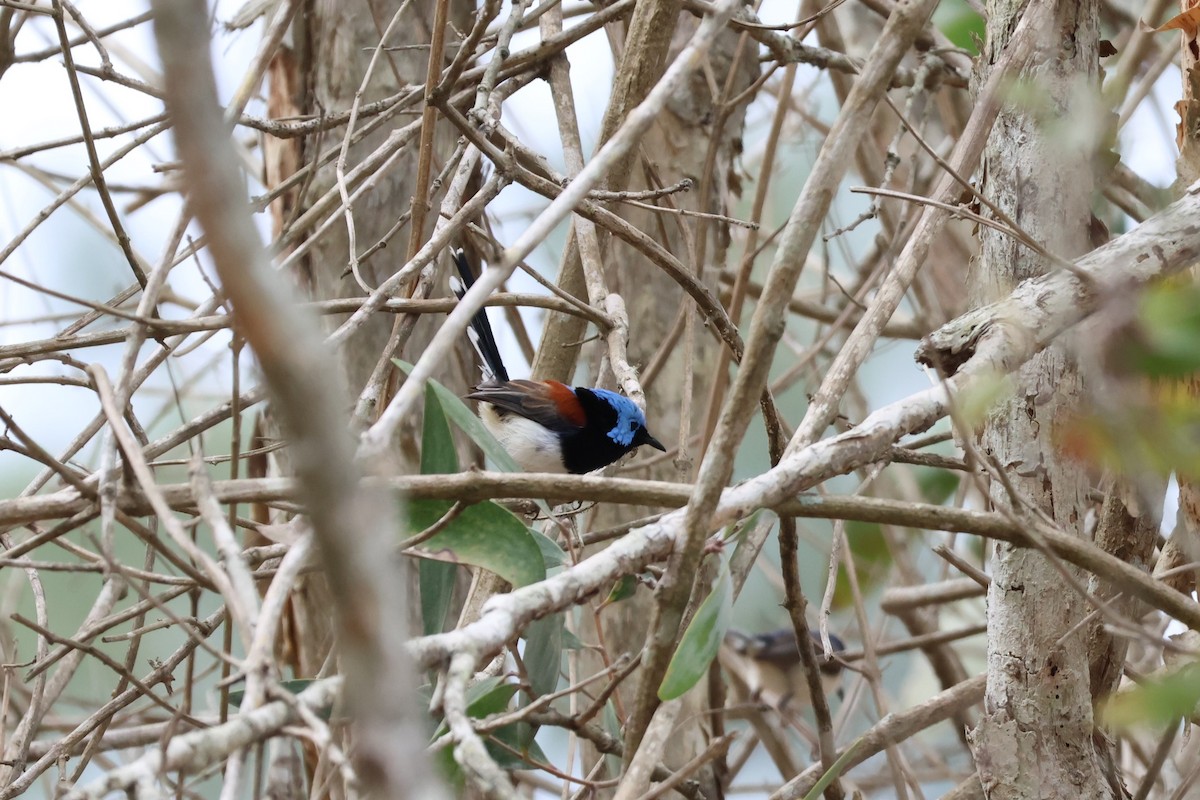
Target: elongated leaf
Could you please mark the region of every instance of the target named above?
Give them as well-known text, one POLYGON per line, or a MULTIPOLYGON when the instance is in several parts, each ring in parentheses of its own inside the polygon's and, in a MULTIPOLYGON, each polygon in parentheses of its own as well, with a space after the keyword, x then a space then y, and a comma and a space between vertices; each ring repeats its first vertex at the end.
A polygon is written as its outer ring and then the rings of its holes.
POLYGON ((480 719, 506 710, 510 701, 519 689, 519 685, 510 682, 506 682, 503 676, 486 678, 469 687, 467 694, 467 715, 472 718, 480 719))
POLYGON ((421 475, 439 474, 454 474, 460 470, 452 436, 442 405, 432 384, 426 386, 423 424, 421 462, 421 475))
MULTIPOLYGON (((458 461, 450 428, 434 389, 428 385, 426 389, 421 456, 421 474, 450 474, 458 472, 458 461)), ((452 599, 458 567, 454 564, 422 559, 418 565, 420 599, 423 628, 426 635, 443 632, 452 599)))
POLYGON ((532 726, 520 723, 516 723, 494 730, 485 741, 485 746, 492 757, 505 770, 515 770, 530 769, 536 764, 546 764, 550 763, 545 754, 532 736, 532 726))
POLYGON ((624 575, 614 584, 603 604, 605 606, 619 602, 633 596, 636 590, 637 584, 637 578, 633 575, 624 575))
MULTIPOLYGON (((509 682, 502 676, 494 676, 481 680, 467 688, 467 716, 474 719, 480 719, 505 711, 513 697, 520 688, 518 684, 509 682)), ((447 724, 443 721, 439 725, 432 738, 436 739, 444 735, 449 729, 447 724)))
MULTIPOLYGON (((439 533, 418 548, 418 553, 424 557, 447 562, 471 564, 493 572, 516 586, 524 586, 544 579, 546 574, 542 552, 528 528, 509 511, 491 502, 469 505, 439 533)), ((410 534, 415 534, 430 528, 449 511, 453 504, 448 501, 411 499, 406 504, 410 534)))
POLYGON ((544 534, 531 528, 531 534, 541 550, 545 566, 547 570, 557 567, 564 566, 567 562, 566 552, 554 541, 544 534))
POLYGON ((856 755, 856 753, 862 742, 861 737, 850 744, 843 753, 819 779, 814 786, 805 797, 804 800, 816 800, 821 797, 827 787, 843 773, 848 765, 856 755))
POLYGON ((532 694, 537 697, 554 692, 557 688, 560 675, 564 618, 561 613, 537 620, 529 625, 526 630, 526 644, 523 654, 523 660, 531 686, 532 694))
POLYGON ((585 649, 584 643, 573 633, 564 627, 562 631, 562 639, 563 649, 568 650, 575 650, 577 651, 585 649))
POLYGON ((681 696, 694 686, 706 672, 717 652, 730 623, 732 615, 732 581, 727 564, 722 563, 713 590, 703 602, 685 631, 672 658, 658 693, 660 700, 668 701, 681 696))

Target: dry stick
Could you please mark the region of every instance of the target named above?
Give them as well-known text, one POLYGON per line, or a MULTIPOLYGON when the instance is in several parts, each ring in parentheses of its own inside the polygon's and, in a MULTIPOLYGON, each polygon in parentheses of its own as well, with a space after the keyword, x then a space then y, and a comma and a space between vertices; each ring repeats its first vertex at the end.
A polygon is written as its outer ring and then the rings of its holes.
MULTIPOLYGON (((173 343, 169 343, 153 352, 146 362, 128 382, 128 386, 136 388, 141 385, 168 356, 175 353, 185 339, 181 338, 173 343)), ((65 449, 61 460, 65 462, 81 449, 103 427, 106 417, 101 411, 90 420, 84 428, 65 449)), ((51 470, 44 470, 21 491, 22 496, 32 495, 42 488, 55 473, 51 470)), ((101 475, 94 474, 85 479, 90 484, 99 483, 101 475)), ((155 278, 152 273, 150 285, 154 285, 155 278)))
MULTIPOLYGON (((587 18, 584 22, 565 31, 560 37, 514 54, 501 72, 501 78, 507 79, 533 68, 539 62, 564 50, 571 44, 604 25, 619 19, 633 8, 634 0, 619 0, 587 18)), ((388 112, 377 116, 361 130, 356 140, 360 139, 388 120, 393 115, 423 97, 424 86, 417 86, 385 100, 365 106, 364 110, 376 115, 380 109, 388 112)), ((356 176, 378 168, 391 152, 398 148, 420 129, 419 120, 395 132, 346 177, 353 182, 356 176)), ((338 148, 334 147, 327 150, 310 164, 303 167, 269 192, 255 200, 255 209, 260 210, 282 193, 292 189, 309 175, 311 169, 323 166, 337 156, 338 148)), ((259 126, 266 132, 279 137, 304 136, 336 125, 326 124, 326 119, 343 125, 350 112, 341 112, 327 117, 289 126, 259 126)), ((290 244, 299 232, 313 223, 337 197, 336 188, 331 188, 304 213, 276 243, 277 248, 290 244)), ((458 84, 472 87, 455 97, 465 98, 474 93, 473 83, 485 69, 481 67, 466 71, 458 84)), ((438 103, 450 102, 448 92, 435 91, 434 96, 438 103)))
MULTIPOLYGON (((582 268, 589 306, 605 309, 607 317, 616 324, 605 331, 608 359, 614 374, 627 395, 641 408, 645 408, 644 392, 635 370, 628 362, 625 346, 628 335, 628 320, 621 297, 610 297, 604 274, 602 250, 595 223, 579 215, 572 218, 575 243, 582 268), (614 308, 619 311, 618 316, 612 313, 614 308), (613 309, 608 308, 611 301, 613 309)), ((570 67, 565 55, 551 60, 549 78, 567 176, 577 176, 585 165, 573 92, 570 81, 570 67)), ((562 6, 556 6, 541 20, 542 36, 547 38, 562 31, 562 6)), ((573 361, 569 354, 576 352, 576 348, 563 348, 567 351, 550 362, 573 361)), ((552 348, 562 343, 555 341, 547 325, 546 346, 552 348)), ((563 260, 572 260, 569 243, 563 260)))
MULTIPOLYGON (((105 415, 117 446, 125 457, 125 463, 142 489, 152 510, 175 543, 194 561, 201 565, 222 596, 237 606, 236 593, 229 578, 213 558, 198 547, 183 528, 182 524, 171 512, 137 443, 132 434, 126 427, 117 408, 113 391, 103 367, 93 363, 89 368, 105 415)), ((248 620, 243 617, 241 621, 243 630, 247 630, 248 620)))
MULTIPOLYGON (((31 234, 35 230, 59 208, 85 187, 92 183, 92 176, 89 172, 64 189, 46 206, 41 209, 0 251, 0 263, 5 262, 31 234)), ((161 123, 154 125, 114 152, 99 165, 101 172, 168 128, 167 124, 161 123)))
MULTIPOLYGON (((656 0, 638 4, 629 20, 609 100, 605 108, 598 135, 598 146, 607 145, 633 109, 647 98, 654 83, 663 77, 663 66, 670 53, 673 34, 679 22, 679 0, 656 0)), ((574 373, 584 329, 577 320, 552 315, 546 322, 532 368, 535 377, 569 382, 574 373)), ((577 236, 585 231, 572 226, 568 234, 557 277, 557 283, 564 290, 579 296, 589 296, 592 292, 583 264, 583 253, 577 236)), ((604 189, 623 189, 627 184, 636 156, 634 148, 625 148, 612 162, 597 182, 604 189)), ((564 108, 571 94, 559 92, 554 100, 560 123, 560 136, 564 136, 563 120, 564 112, 574 117, 574 105, 564 108)), ((577 162, 570 167, 570 176, 578 175, 583 170, 582 153, 577 162)), ((591 256, 600 265, 598 244, 591 256)))
POLYGON ((706 748, 673 773, 671 777, 646 792, 637 800, 655 800, 674 790, 691 775, 707 763, 724 755, 727 750, 737 737, 737 732, 721 736, 710 742, 706 748))
MULTIPOLYGON (((600 224, 644 255, 649 261, 672 277, 693 300, 721 339, 733 352, 736 358, 741 359, 744 348, 740 335, 715 296, 676 258, 657 241, 619 217, 589 201, 583 201, 574 212, 600 224)), ((447 117, 458 124, 465 135, 502 169, 512 173, 514 179, 533 191, 552 199, 561 195, 565 178, 552 174, 549 178, 527 171, 471 128, 454 108, 446 107, 447 117)), ((770 427, 776 416, 769 396, 765 392, 760 401, 764 406, 764 414, 770 427)), ((508 140, 505 144, 509 147, 520 147, 514 140, 508 140)))
MULTIPOLYGON (((29 628, 56 644, 64 646, 81 656, 89 655, 108 667, 137 689, 141 695, 170 714, 177 714, 177 710, 166 700, 156 695, 151 687, 144 683, 113 658, 96 646, 79 640, 55 634, 44 626, 27 619, 19 614, 13 614, 12 619, 19 624, 29 628)), ((200 725, 203 723, 185 713, 183 720, 193 725, 200 725)))
MULTIPOLYGON (((776 153, 788 106, 781 99, 791 95, 797 69, 795 65, 789 64, 785 69, 777 95, 776 108, 766 143, 750 216, 751 221, 756 224, 747 237, 742 257, 737 270, 728 305, 730 317, 734 325, 740 324, 744 307, 746 289, 755 258, 751 255, 757 250, 759 230, 771 180, 776 153)), ((717 353, 717 362, 714 369, 715 379, 709 396, 707 413, 700 450, 705 451, 715 429, 728 384, 729 367, 728 354, 723 350, 717 353)))
MULTIPOLYGON (((885 325, 903 298, 917 271, 924 263, 934 240, 951 217, 951 212, 941 207, 927 206, 893 268, 888 273, 874 299, 829 367, 788 447, 788 453, 793 454, 816 441, 836 416, 841 398, 853 377, 873 348, 885 325)), ((980 92, 966 129, 956 144, 950 162, 958 176, 969 174, 980 157, 989 132, 999 110, 1002 92, 1010 76, 1021 69, 1032 53, 1039 27, 1043 25, 1051 3, 1042 0, 1028 6, 1003 55, 980 92)), ((950 203, 962 191, 954 174, 945 174, 937 186, 932 199, 941 203, 950 203)))
MULTIPOLYGON (((442 185, 445 176, 454 171, 453 183, 445 195, 432 239, 443 242, 471 223, 471 216, 465 213, 462 201, 471 181, 476 175, 481 154, 477 149, 460 144, 437 180, 442 185)), ((384 390, 389 388, 397 372, 390 356, 403 350, 416 327, 417 319, 410 316, 396 319, 387 344, 358 403, 360 409, 365 408, 369 400, 376 408, 389 397, 384 390)), ((471 113, 488 129, 500 116, 504 101, 534 78, 533 72, 513 79, 496 89, 493 84, 503 62, 496 56, 488 66, 476 91, 476 103, 471 113)), ((414 298, 426 298, 432 294, 439 271, 437 262, 426 258, 415 283, 410 285, 408 295, 414 298)), ((487 202, 506 185, 507 179, 497 170, 471 198, 468 204, 474 207, 487 202)), ((497 48, 506 53, 508 45, 508 32, 513 27, 512 22, 522 12, 516 7, 501 33, 497 48)), ((432 240, 419 253, 425 253, 435 246, 432 240)), ((437 254, 439 247, 432 251, 437 254)))
MULTIPOLYGON (((104 735, 112 724, 112 718, 102 722, 96 731, 91 734, 81 756, 76 762, 74 770, 69 779, 72 784, 76 783, 90 766, 100 747, 104 735)), ((132 681, 126 675, 134 676, 142 641, 141 635, 136 634, 129 637, 123 665, 123 671, 112 693, 117 694, 124 691, 132 681)), ((143 563, 146 572, 150 571, 155 566, 156 552, 152 545, 145 549, 143 563)), ((142 628, 145 622, 145 612, 131 619, 134 630, 142 628)), ((150 591, 148 580, 142 585, 135 581, 130 584, 139 592, 150 591)), ((181 710, 172 710, 172 717, 182 718, 185 713, 190 713, 190 707, 186 707, 181 710)), ((124 574, 128 577, 133 570, 125 570, 124 574)), ((100 636, 100 641, 104 642, 104 637, 100 636)), ((111 562, 104 564, 109 567, 111 562)))
POLYGON ((348 703, 357 720, 359 758, 369 767, 362 771, 366 791, 388 796, 444 797, 444 788, 432 775, 423 752, 423 732, 408 690, 395 676, 412 674, 404 654, 402 629, 390 622, 390 614, 401 613, 405 602, 388 553, 395 529, 394 508, 380 494, 360 485, 347 438, 343 392, 329 377, 325 349, 312 319, 297 312, 285 281, 270 269, 243 199, 242 183, 227 132, 219 118, 204 3, 154 0, 155 28, 164 67, 166 94, 195 213, 208 238, 210 252, 225 289, 238 312, 242 333, 255 352, 286 430, 291 431, 297 476, 306 491, 314 531, 333 590, 344 669, 349 681, 348 703))
MULTIPOLYGON (((85 137, 81 134, 40 142, 33 144, 15 147, 7 150, 0 151, 0 161, 16 161, 29 155, 52 149, 83 143, 85 137)), ((111 138, 159 123, 166 120, 165 112, 132 122, 112 126, 92 131, 91 135, 94 140, 111 138)))
MULTIPOLYGON (((95 751, 102 752, 113 750, 123 750, 149 746, 161 741, 165 731, 177 723, 169 721, 119 727, 110 726, 103 736, 95 751)), ((42 758, 53 744, 48 741, 33 742, 28 754, 34 758, 42 758)), ((75 757, 83 753, 83 745, 78 745, 65 755, 75 757)), ((211 723, 212 719, 204 719, 205 726, 211 723)), ((184 728, 181 733, 191 728, 189 726, 179 726, 184 728)))
MULTIPOLYGON (((882 675, 872 635, 863 635, 863 645, 865 666, 863 676, 870 690, 876 714, 887 715, 887 705, 881 685, 882 675)), ((862 591, 858 581, 858 571, 852 548, 845 547, 842 551, 846 573, 853 598, 855 615, 860 630, 869 631, 870 627, 864 607, 862 591)), ((908 796, 906 790, 905 775, 911 776, 911 770, 903 754, 894 741, 886 745, 885 750, 897 797, 905 800, 908 796)), ((822 615, 822 632, 827 653, 831 650, 824 618, 822 615)), ((871 473, 868 478, 878 473, 871 473)))
POLYGON ((247 69, 234 96, 225 110, 224 117, 227 124, 231 125, 242 117, 246 105, 253 96, 285 36, 290 32, 292 21, 301 4, 299 0, 286 0, 276 4, 273 16, 266 25, 254 57, 247 69))
MULTIPOLYGON (((451 184, 445 194, 431 240, 419 253, 432 253, 433 257, 422 267, 415 283, 409 286, 409 302, 419 302, 432 291, 434 278, 438 273, 436 262, 437 250, 433 248, 433 242, 446 240, 469 223, 474 209, 481 211, 508 183, 499 172, 492 174, 477 191, 468 203, 464 204, 462 200, 478 167, 480 155, 476 148, 468 147, 461 155, 451 184)), ((354 417, 368 423, 385 396, 395 369, 391 359, 393 354, 401 353, 416 324, 416 316, 401 316, 394 320, 389 339, 356 402, 354 417)), ((452 311, 457 298, 446 298, 452 311)))
POLYGON ((302 569, 308 560, 312 545, 312 535, 305 535, 288 550, 264 595, 256 629, 245 658, 246 692, 240 710, 245 713, 263 705, 270 686, 268 679, 273 680, 276 676, 270 674, 277 635, 288 600, 302 569))
POLYGON ((240 629, 244 646, 249 647, 254 638, 260 615, 259 593, 252 574, 242 558, 240 546, 232 529, 222 514, 220 506, 212 492, 212 482, 197 455, 189 466, 189 476, 198 511, 210 528, 218 551, 224 560, 230 594, 224 596, 232 620, 240 629))

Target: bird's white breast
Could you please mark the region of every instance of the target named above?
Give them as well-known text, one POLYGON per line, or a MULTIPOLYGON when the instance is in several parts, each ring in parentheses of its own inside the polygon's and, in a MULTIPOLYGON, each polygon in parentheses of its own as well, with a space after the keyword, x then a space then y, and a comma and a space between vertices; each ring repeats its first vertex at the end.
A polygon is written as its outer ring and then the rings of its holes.
POLYGON ((485 425, 517 463, 526 471, 535 472, 565 473, 566 469, 562 459, 559 439, 556 434, 536 422, 512 413, 500 415, 490 403, 480 403, 480 416, 485 425))

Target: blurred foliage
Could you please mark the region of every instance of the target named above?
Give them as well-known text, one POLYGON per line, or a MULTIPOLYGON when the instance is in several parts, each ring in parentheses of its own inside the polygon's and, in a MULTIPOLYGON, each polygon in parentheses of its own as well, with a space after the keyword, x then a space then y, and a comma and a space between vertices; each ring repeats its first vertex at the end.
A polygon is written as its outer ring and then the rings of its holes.
POLYGON ((1105 390, 1090 400, 1090 405, 1055 431, 1058 446, 1072 458, 1132 476, 1148 473, 1165 476, 1175 473, 1184 477, 1200 478, 1200 286, 1177 281, 1166 281, 1149 288, 1138 297, 1132 319, 1107 332, 1104 346, 1105 390))
POLYGON ((1115 343, 1114 352, 1118 367, 1154 378, 1178 378, 1190 375, 1200 370, 1200 285, 1165 282, 1147 289, 1140 296, 1136 324, 1115 343))
POLYGON ((979 55, 979 43, 985 39, 986 25, 984 18, 964 0, 952 0, 939 4, 934 14, 933 21, 935 26, 956 46, 974 55, 979 55))
POLYGON ((1136 725, 1164 726, 1176 723, 1184 716, 1192 716, 1200 699, 1200 664, 1191 664, 1167 676, 1147 680, 1130 690, 1112 697, 1102 706, 1104 723, 1121 729, 1136 725))

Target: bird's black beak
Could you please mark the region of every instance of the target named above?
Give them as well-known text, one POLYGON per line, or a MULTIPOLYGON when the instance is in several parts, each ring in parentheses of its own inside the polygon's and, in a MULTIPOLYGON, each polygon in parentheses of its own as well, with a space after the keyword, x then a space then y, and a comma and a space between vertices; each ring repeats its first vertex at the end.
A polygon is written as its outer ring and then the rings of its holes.
POLYGON ((654 437, 643 427, 639 433, 638 444, 644 444, 649 445, 661 451, 666 452, 665 446, 654 437))

